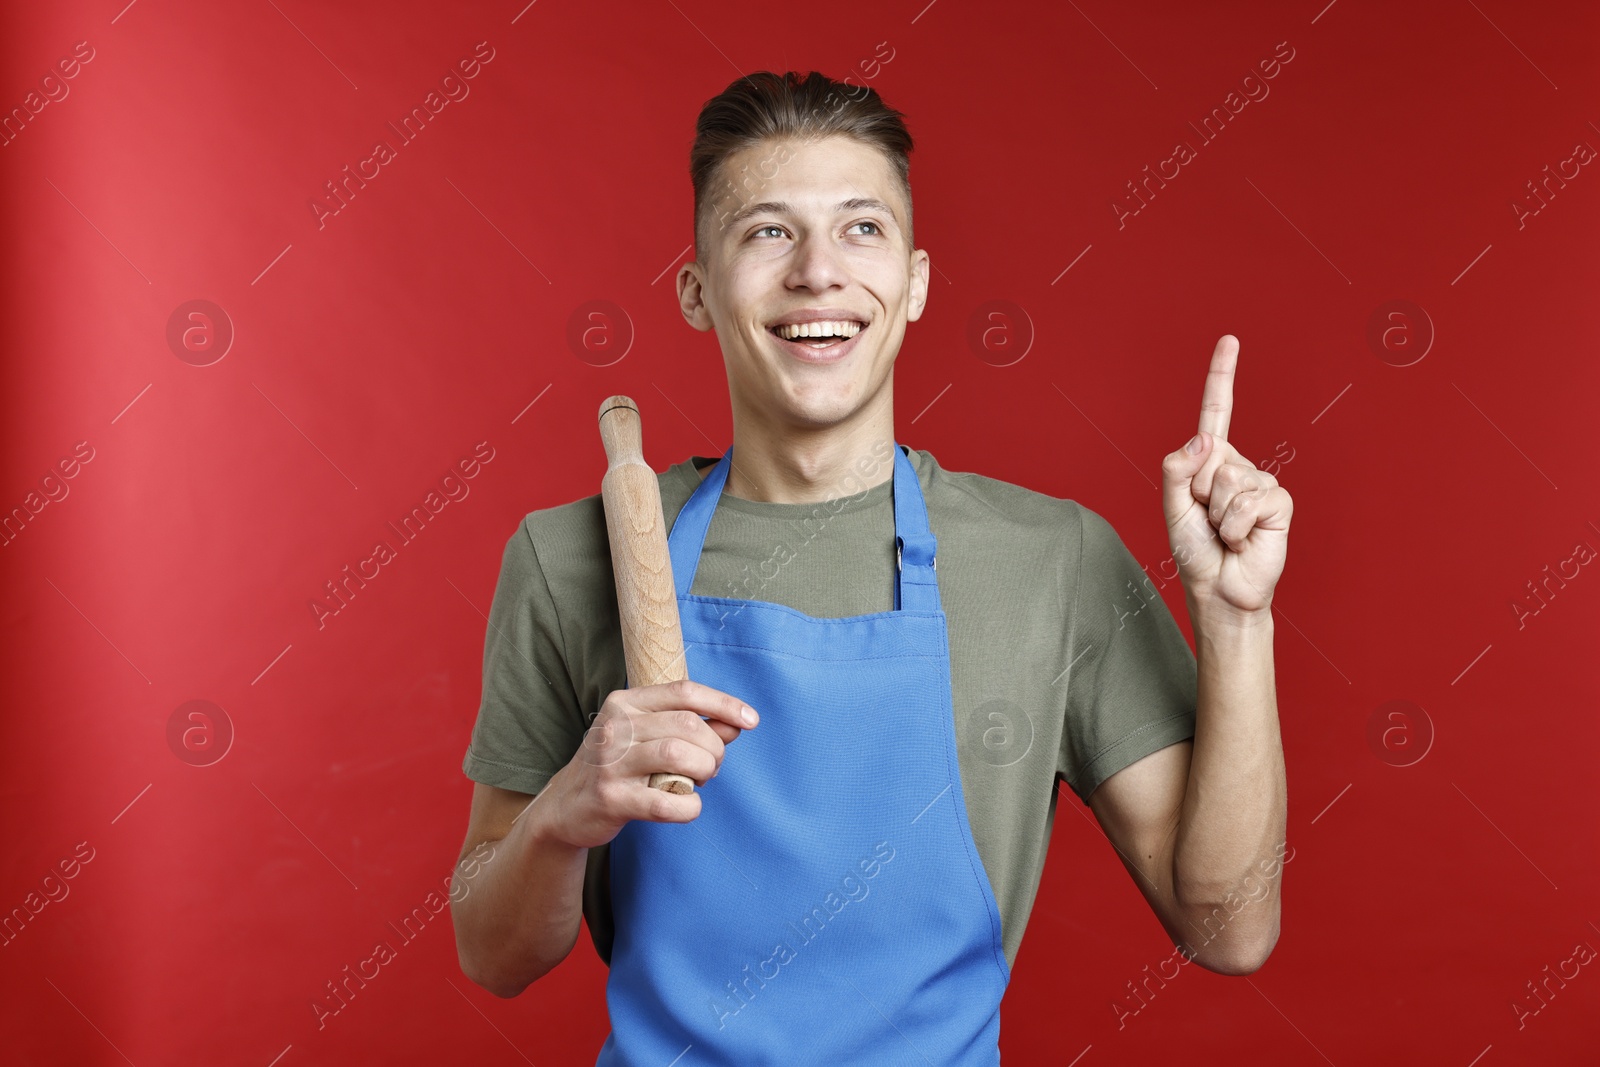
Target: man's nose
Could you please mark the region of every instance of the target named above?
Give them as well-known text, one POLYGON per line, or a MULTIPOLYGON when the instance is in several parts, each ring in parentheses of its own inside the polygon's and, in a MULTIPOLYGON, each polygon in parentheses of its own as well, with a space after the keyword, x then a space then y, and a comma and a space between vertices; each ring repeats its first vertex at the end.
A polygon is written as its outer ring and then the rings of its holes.
POLYGON ((801 286, 814 290, 820 290, 848 283, 849 278, 842 251, 827 231, 814 231, 799 239, 790 274, 786 281, 790 286, 801 286))

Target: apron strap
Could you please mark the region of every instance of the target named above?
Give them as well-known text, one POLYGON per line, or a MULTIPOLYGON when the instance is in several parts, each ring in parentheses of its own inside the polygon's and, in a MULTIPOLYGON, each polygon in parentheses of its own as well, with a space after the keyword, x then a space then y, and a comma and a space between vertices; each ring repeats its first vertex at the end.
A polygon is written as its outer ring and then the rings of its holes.
POLYGON ((669 552, 677 597, 681 599, 689 595, 712 515, 725 483, 731 460, 731 446, 701 481, 678 514, 669 533, 669 552))
POLYGON ((905 450, 896 442, 894 448, 894 498, 897 570, 894 594, 894 611, 939 612, 940 604, 936 573, 936 537, 931 531, 924 499, 918 479, 905 450))
MULTIPOLYGON (((896 572, 893 593, 893 609, 923 612, 940 611, 936 571, 936 538, 931 531, 920 483, 903 447, 894 443, 893 503, 896 534, 896 572)), ((681 508, 669 533, 669 551, 677 597, 688 597, 715 508, 725 485, 733 451, 731 444, 681 508)))

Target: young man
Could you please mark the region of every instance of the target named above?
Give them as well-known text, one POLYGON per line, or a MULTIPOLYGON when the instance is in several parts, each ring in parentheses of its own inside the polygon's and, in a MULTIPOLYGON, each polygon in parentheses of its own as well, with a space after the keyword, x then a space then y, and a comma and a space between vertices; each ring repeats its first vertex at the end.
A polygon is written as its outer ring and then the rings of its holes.
POLYGON ((893 437, 893 360, 928 298, 929 253, 914 247, 905 126, 872 90, 849 89, 815 73, 742 77, 702 109, 692 155, 697 255, 677 276, 685 319, 720 341, 733 413, 733 445, 716 461, 694 456, 659 475, 692 682, 627 689, 606 531, 599 495, 529 514, 509 540, 489 622, 483 701, 463 769, 477 782, 453 910, 462 969, 481 986, 510 998, 553 969, 575 945, 583 916, 610 971, 604 1064, 794 1062, 996 1064, 1000 1003, 1041 874, 1061 780, 1090 808, 1183 957, 1225 975, 1259 968, 1277 940, 1286 789, 1273 682, 1271 597, 1284 563, 1291 502, 1285 490, 1226 443, 1237 341, 1220 339, 1205 383, 1198 434, 1163 460, 1165 516, 1198 647, 1198 662, 1157 594, 1137 612, 1121 608, 1145 576, 1109 524, 1083 505, 942 465, 893 437), (698 790, 678 797, 646 784, 655 771, 689 775, 698 790))

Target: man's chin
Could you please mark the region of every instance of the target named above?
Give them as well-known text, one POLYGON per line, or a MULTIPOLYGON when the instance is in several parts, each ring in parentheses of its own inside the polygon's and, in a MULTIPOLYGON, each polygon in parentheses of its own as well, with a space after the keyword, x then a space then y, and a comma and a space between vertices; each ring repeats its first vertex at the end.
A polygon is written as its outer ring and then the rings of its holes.
POLYGON ((778 373, 762 380, 763 389, 746 391, 735 403, 753 419, 762 423, 810 432, 828 429, 854 420, 891 386, 892 377, 886 376, 882 382, 863 382, 852 376, 822 382, 821 375, 784 373, 780 369, 778 373))
POLYGON ((792 427, 814 431, 832 428, 851 421, 861 413, 866 405, 857 394, 843 395, 790 397, 774 415, 792 427))

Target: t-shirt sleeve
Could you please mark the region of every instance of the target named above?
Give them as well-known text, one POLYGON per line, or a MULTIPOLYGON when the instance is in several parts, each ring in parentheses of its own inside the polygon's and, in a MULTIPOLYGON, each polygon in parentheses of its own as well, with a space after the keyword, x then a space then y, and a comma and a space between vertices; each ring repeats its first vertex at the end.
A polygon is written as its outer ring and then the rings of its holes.
POLYGON ((1058 773, 1085 803, 1094 789, 1113 774, 1154 751, 1193 736, 1197 698, 1197 669, 1195 655, 1156 587, 1110 524, 1094 511, 1080 506, 1080 549, 1069 617, 1067 715, 1058 765, 1058 773))
POLYGON ((507 542, 486 629, 481 703, 463 763, 464 774, 475 781, 529 794, 538 793, 579 747, 586 726, 567 667, 560 621, 535 547, 532 525, 526 517, 507 542))

